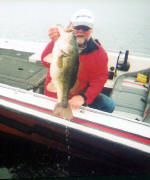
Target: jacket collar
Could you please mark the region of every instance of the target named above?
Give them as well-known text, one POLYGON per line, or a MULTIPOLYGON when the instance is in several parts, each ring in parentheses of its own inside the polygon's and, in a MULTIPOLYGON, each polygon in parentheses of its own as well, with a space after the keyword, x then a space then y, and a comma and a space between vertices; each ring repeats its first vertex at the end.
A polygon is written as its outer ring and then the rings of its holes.
POLYGON ((96 43, 93 39, 94 38, 90 38, 88 42, 87 43, 87 47, 84 49, 83 50, 80 54, 87 54, 99 49, 98 45, 96 43))

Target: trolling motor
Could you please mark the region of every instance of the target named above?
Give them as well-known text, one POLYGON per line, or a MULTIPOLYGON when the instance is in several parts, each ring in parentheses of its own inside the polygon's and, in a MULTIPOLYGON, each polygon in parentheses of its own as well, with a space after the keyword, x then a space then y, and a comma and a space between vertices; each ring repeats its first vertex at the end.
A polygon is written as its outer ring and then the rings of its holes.
POLYGON ((115 70, 114 76, 118 75, 117 74, 117 70, 124 71, 128 71, 130 67, 130 65, 128 61, 127 63, 129 52, 129 50, 126 50, 125 54, 124 59, 123 61, 119 61, 120 57, 120 56, 122 52, 120 51, 118 56, 115 70))
POLYGON ((120 61, 120 55, 124 52, 121 51, 120 50, 117 58, 116 67, 112 66, 113 67, 110 67, 109 75, 109 79, 111 79, 112 81, 113 77, 116 77, 117 75, 117 70, 124 71, 128 71, 130 67, 130 65, 128 61, 129 50, 126 50, 123 62, 121 59, 120 61))
MULTIPOLYGON (((128 71, 130 67, 130 64, 126 61, 128 60, 129 50, 126 50, 124 60, 123 62, 119 62, 119 61, 118 59, 117 66, 116 68, 121 71, 128 71)), ((120 50, 120 52, 121 52, 121 51, 120 50)))

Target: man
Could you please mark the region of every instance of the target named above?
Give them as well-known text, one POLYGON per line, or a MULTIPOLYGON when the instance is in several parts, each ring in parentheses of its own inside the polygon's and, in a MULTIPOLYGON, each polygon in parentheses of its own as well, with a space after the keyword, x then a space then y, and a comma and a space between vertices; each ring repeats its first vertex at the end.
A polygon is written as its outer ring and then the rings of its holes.
MULTIPOLYGON (((91 12, 85 9, 81 9, 74 14, 71 20, 70 26, 74 29, 74 32, 76 36, 80 54, 79 56, 80 68, 78 73, 78 77, 79 86, 78 91, 74 93, 69 101, 69 103, 72 109, 78 109, 80 106, 85 105, 97 109, 108 112, 113 112, 115 106, 113 100, 100 92, 101 92, 108 77, 108 66, 107 68, 108 59, 107 54, 103 48, 103 47, 98 44, 93 40, 91 36, 94 24, 94 17, 91 12)), ((46 47, 42 54, 41 59, 43 65, 49 68, 50 64, 43 59, 46 57, 50 53, 51 53, 55 42, 59 37, 59 32, 57 26, 49 29, 49 36, 51 41, 46 47)), ((45 83, 44 94, 51 97, 57 98, 56 90, 52 83, 50 87, 48 92, 47 88, 47 84, 52 81, 51 80, 50 74, 48 69, 47 77, 45 83)))

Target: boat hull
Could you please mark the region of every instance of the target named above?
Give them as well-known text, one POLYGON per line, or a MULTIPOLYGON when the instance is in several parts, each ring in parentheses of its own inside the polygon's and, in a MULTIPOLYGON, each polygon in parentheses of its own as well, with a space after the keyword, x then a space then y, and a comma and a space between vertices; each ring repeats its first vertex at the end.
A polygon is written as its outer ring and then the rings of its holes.
MULTIPOLYGON (((122 170, 125 170, 127 167, 134 171, 139 172, 149 172, 150 170, 149 166, 150 158, 150 153, 146 152, 121 144, 117 142, 113 142, 103 137, 98 137, 88 132, 86 133, 70 127, 66 128, 65 126, 40 118, 35 115, 30 115, 27 113, 23 113, 12 110, 14 109, 9 109, 1 106, 0 111, 1 116, 0 119, 0 131, 6 133, 21 137, 38 143, 43 144, 51 148, 68 153, 70 155, 75 156, 79 158, 100 163, 107 160, 116 163, 116 167, 121 164, 122 170)), ((87 121, 76 118, 71 121, 73 122, 82 124, 86 126, 87 121)), ((114 129, 101 125, 98 126, 104 131, 104 130, 108 133, 115 130, 114 129)), ((92 126, 98 127, 97 123, 92 126)), ((134 134, 128 133, 129 137, 134 134)), ((143 141, 149 140, 148 138, 146 139, 143 138, 143 141)), ((123 135, 123 131, 119 131, 122 133, 123 135)), ((124 131, 124 135, 127 135, 124 131)))

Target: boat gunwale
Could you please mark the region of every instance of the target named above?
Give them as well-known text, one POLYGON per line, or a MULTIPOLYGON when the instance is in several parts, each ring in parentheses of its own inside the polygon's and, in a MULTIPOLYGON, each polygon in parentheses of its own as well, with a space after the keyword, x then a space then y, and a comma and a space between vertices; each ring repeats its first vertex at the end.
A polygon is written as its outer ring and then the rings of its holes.
MULTIPOLYGON (((95 113, 106 116, 115 118, 119 118, 121 122, 122 120, 127 121, 131 123, 139 124, 145 126, 150 127, 150 124, 145 122, 136 120, 129 118, 124 117, 114 113, 108 113, 94 109, 87 107, 82 106, 79 110, 80 115, 83 112, 90 112, 95 113)), ((47 100, 49 104, 50 102, 50 101, 54 103, 54 105, 51 108, 53 108, 54 107, 56 102, 58 101, 56 99, 52 98, 39 94, 29 91, 19 88, 16 88, 8 85, 2 84, 0 82, 0 88, 2 87, 7 89, 8 88, 13 91, 14 91, 14 94, 19 93, 23 93, 24 98, 26 94, 29 95, 34 96, 32 97, 37 98, 37 100, 37 101, 41 101, 38 98, 39 98, 43 101, 47 100)), ((41 105, 36 104, 36 102, 34 102, 34 103, 30 101, 30 103, 28 103, 29 102, 22 99, 17 99, 16 96, 15 97, 11 97, 11 99, 17 100, 23 103, 27 103, 33 105, 41 108, 41 107, 46 109, 49 110, 50 110, 50 108, 49 106, 44 106, 44 103, 39 104, 41 105)), ((90 120, 90 122, 94 122, 94 120, 90 120)), ((1 97, 2 96, 5 96, 1 94, 3 93, 0 93, 1 97)), ((98 122, 95 123, 102 123, 98 121, 98 122)), ((10 98, 8 95, 7 98, 10 98)), ((88 118, 87 121, 89 121, 88 118)))

